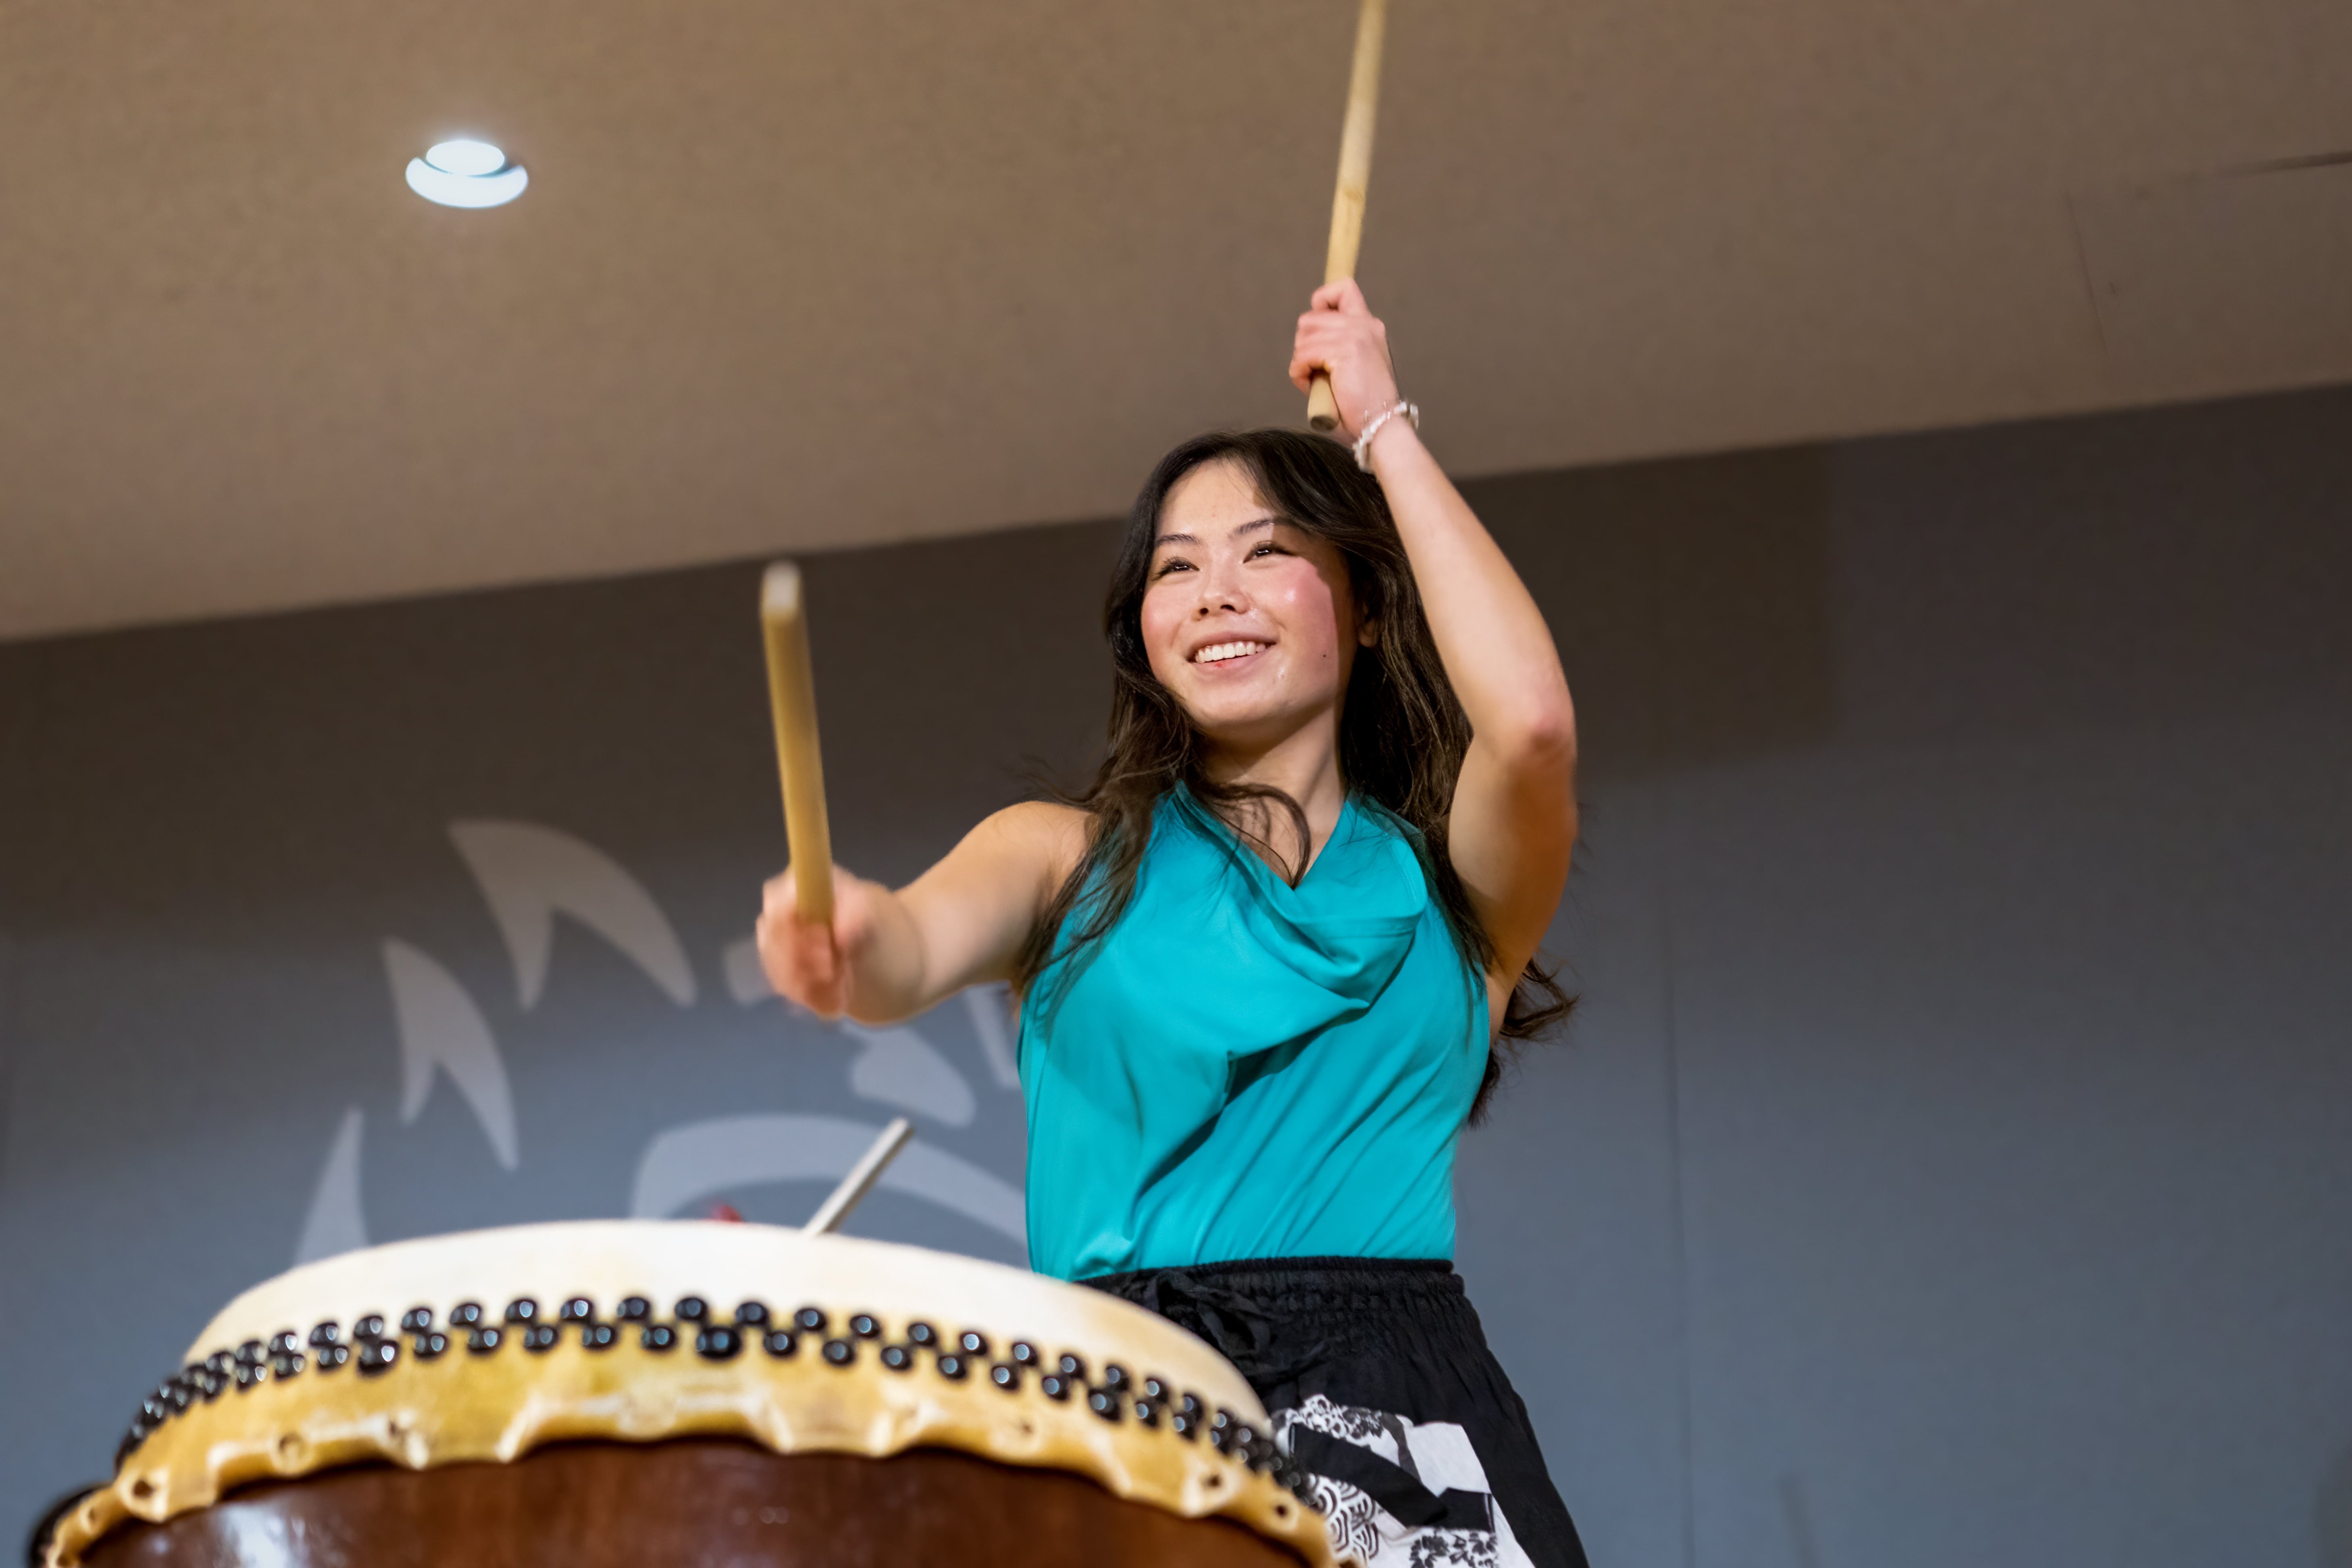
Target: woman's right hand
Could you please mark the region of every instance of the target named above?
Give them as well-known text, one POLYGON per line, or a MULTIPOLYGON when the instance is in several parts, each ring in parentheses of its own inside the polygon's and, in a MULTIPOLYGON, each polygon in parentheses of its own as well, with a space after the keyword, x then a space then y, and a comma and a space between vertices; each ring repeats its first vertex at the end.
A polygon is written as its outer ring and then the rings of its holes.
POLYGON ((872 957, 883 903, 893 896, 883 885, 856 877, 835 866, 833 870, 834 913, 830 925, 803 919, 799 912, 795 882, 791 868, 764 884, 763 909, 756 926, 757 946, 765 973, 776 992, 829 1021, 846 1014, 858 979, 872 957))

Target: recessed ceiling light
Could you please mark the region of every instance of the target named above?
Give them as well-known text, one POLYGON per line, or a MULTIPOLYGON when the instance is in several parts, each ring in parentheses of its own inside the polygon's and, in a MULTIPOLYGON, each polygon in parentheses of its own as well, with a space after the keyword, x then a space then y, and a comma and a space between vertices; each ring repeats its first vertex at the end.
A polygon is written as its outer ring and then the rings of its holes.
POLYGON ((406 182, 417 194, 439 205, 478 209, 503 205, 520 195, 529 184, 527 171, 520 165, 509 163, 505 153, 495 145, 469 139, 457 139, 437 143, 407 164, 406 182))

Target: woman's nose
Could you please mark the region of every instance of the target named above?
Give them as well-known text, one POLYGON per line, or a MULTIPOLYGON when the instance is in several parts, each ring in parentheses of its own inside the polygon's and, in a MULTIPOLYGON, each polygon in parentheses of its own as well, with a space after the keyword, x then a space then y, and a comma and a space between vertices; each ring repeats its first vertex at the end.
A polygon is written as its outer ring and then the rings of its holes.
POLYGON ((1219 611, 1240 612, 1246 608, 1248 601, 1239 584, 1226 572, 1203 573, 1199 600, 1196 605, 1196 619, 1219 611))

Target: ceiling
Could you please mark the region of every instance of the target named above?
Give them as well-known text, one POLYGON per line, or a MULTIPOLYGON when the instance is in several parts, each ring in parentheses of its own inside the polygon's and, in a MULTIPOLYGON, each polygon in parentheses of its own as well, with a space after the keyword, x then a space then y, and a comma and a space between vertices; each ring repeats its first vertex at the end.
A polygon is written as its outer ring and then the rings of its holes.
MULTIPOLYGON (((1291 320, 1318 275, 1354 11, 1348 0, 0 0, 0 638, 592 574, 1113 513, 1164 447, 1210 424, 1299 420, 1283 370, 1291 320), (531 170, 528 195, 492 212, 432 207, 403 184, 409 157, 458 132, 495 141, 531 170)), ((2352 148, 2352 6, 2336 0, 1394 0, 1362 277, 1441 456, 1465 475, 1995 419, 2352 378, 2350 163, 2271 164, 2352 148)))

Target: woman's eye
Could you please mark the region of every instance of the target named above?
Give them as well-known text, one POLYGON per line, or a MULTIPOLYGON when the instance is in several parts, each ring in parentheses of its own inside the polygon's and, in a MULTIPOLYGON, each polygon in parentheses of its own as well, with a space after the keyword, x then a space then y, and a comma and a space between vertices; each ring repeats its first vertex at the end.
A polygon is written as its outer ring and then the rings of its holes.
POLYGON ((1154 580, 1160 578, 1181 570, 1192 570, 1191 563, 1181 559, 1171 559, 1160 563, 1152 574, 1154 580))

